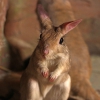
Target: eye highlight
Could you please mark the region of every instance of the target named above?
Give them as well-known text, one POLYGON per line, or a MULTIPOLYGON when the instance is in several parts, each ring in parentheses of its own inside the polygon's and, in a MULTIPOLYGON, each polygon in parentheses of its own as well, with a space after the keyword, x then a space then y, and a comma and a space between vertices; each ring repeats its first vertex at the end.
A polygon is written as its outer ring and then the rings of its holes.
POLYGON ((59 42, 59 44, 62 44, 64 40, 62 37, 59 42))

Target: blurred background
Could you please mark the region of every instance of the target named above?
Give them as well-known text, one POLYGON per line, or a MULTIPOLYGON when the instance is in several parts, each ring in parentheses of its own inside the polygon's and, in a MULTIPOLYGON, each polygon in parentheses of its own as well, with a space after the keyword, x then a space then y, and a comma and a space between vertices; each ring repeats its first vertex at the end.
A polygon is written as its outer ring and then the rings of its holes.
MULTIPOLYGON (((29 58, 34 50, 35 47, 38 42, 40 31, 40 25, 36 9, 37 5, 37 3, 40 3, 40 0, 0 0, 0 64, 1 68, 0 73, 0 86, 0 96, 3 98, 3 96, 8 95, 8 90, 5 90, 11 87, 10 86, 10 85, 4 87, 3 85, 6 83, 2 83, 3 77, 7 72, 11 71, 19 73, 27 66, 29 58), (4 90, 5 94, 2 94, 4 90), (8 70, 4 69, 7 68, 8 70)), ((91 81, 93 86, 96 90, 100 89, 100 8, 100 0, 51 0, 41 0, 41 2, 45 8, 53 22, 53 23, 56 27, 65 22, 70 21, 77 19, 83 19, 79 26, 79 30, 78 31, 81 32, 82 36, 84 39, 88 47, 91 56, 91 60, 93 71, 92 70, 91 81)), ((16 74, 13 74, 17 77, 15 78, 21 77, 16 74)), ((71 31, 75 34, 76 31, 71 31)), ((11 92, 13 92, 13 89, 10 89, 11 92)), ((14 83, 16 83, 20 80, 18 80, 14 83)), ((15 87, 13 88, 17 88, 19 87, 15 87)), ((5 99, 1 99, 4 100, 6 100, 5 99)))

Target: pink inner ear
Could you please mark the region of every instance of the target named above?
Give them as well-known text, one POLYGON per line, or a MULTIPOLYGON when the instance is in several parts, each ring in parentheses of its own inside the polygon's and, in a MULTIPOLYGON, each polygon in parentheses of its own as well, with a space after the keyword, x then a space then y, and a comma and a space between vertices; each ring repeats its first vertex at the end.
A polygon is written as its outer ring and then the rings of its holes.
POLYGON ((62 28, 66 28, 66 26, 68 30, 71 29, 72 25, 69 24, 74 21, 70 21, 72 22, 67 22, 63 24, 62 23, 62 28))
POLYGON ((49 18, 42 5, 40 3, 38 6, 38 12, 40 16, 41 19, 44 20, 48 18, 49 18))
POLYGON ((61 25, 61 27, 64 35, 65 34, 67 33, 76 27, 82 20, 83 19, 78 19, 80 20, 77 20, 65 23, 61 25))

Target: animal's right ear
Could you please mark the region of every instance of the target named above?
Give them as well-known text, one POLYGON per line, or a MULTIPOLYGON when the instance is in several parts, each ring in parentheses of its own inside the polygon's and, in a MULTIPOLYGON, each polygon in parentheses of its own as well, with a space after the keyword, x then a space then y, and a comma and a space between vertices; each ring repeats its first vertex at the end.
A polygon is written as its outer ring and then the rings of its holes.
POLYGON ((52 27, 52 23, 49 17, 41 4, 38 4, 38 8, 37 8, 39 16, 42 22, 42 25, 47 29, 51 28, 52 27))

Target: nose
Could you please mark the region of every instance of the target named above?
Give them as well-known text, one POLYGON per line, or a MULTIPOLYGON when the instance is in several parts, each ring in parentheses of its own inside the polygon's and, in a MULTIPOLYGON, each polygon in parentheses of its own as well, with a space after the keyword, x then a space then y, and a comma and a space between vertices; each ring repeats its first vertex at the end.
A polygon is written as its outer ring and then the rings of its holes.
POLYGON ((49 50, 47 49, 45 49, 44 52, 45 55, 49 54, 49 50))
POLYGON ((44 48, 43 52, 45 55, 49 54, 49 52, 48 45, 45 45, 44 48))

